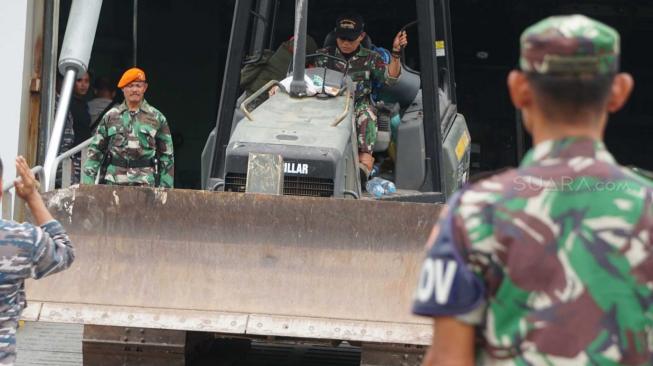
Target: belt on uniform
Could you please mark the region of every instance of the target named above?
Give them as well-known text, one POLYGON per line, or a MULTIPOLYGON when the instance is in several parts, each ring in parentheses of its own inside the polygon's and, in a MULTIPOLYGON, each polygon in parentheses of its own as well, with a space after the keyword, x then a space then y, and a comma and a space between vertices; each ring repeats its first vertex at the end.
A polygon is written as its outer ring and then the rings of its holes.
POLYGON ((149 185, 145 183, 138 183, 130 182, 128 183, 114 183, 115 185, 128 186, 141 187, 145 187, 149 185))
POLYGON ((149 159, 138 159, 134 160, 128 159, 124 159, 113 156, 112 155, 109 163, 112 165, 124 168, 137 168, 156 167, 156 159, 153 158, 149 159))

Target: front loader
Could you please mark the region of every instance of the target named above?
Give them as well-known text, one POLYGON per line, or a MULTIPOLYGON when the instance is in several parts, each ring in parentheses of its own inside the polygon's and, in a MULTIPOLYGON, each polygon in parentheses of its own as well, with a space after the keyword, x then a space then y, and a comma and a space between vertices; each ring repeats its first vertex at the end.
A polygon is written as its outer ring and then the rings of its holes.
MULTIPOLYGON (((419 364, 422 347, 431 341, 431 321, 413 316, 410 307, 427 236, 438 217, 443 199, 465 181, 469 167, 469 136, 464 119, 456 110, 447 0, 416 1, 416 9, 420 72, 403 65, 402 76, 395 88, 379 91, 387 96, 383 103, 396 103, 402 122, 396 127, 394 168, 390 172, 402 193, 387 200, 366 199, 358 174, 351 77, 333 70, 308 68, 301 50, 309 15, 307 1, 297 0, 295 33, 299 53, 289 74, 294 76, 287 90, 281 90, 255 109, 249 109, 247 97, 239 99, 238 76, 243 63, 248 34, 252 37, 252 50, 256 52, 271 34, 270 26, 285 19, 275 10, 282 1, 236 0, 230 44, 216 127, 208 141, 201 161, 205 169, 204 190, 159 189, 94 185, 55 190, 46 194, 49 208, 67 229, 76 248, 76 261, 68 272, 26 285, 30 304, 24 316, 27 320, 84 324, 84 363, 96 365, 184 365, 198 336, 275 342, 314 343, 360 347, 362 365, 419 364), (304 79, 323 81, 322 92, 309 97, 304 79)), ((73 13, 82 11, 86 0, 75 0, 65 37, 78 31, 73 13)), ((380 145, 392 138, 389 126, 380 127, 380 145)), ((60 62, 73 75, 79 71, 60 62)), ((275 80, 258 92, 266 93, 275 80)))

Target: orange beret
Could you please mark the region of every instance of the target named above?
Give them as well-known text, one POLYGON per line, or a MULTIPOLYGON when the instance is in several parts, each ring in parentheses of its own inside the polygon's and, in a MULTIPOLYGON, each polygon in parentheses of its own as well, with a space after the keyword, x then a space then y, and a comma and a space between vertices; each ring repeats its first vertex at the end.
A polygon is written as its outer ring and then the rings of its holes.
POLYGON ((132 82, 137 81, 146 81, 146 77, 144 71, 138 68, 133 67, 125 71, 117 85, 118 88, 122 88, 132 82))

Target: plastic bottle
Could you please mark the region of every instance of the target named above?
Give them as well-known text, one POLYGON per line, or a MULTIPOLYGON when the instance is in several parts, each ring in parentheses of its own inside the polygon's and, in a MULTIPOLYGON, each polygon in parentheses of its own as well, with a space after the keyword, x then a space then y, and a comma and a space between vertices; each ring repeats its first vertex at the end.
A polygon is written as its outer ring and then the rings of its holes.
POLYGON ((382 185, 384 189, 384 193, 387 194, 391 194, 396 192, 396 188, 395 184, 391 181, 383 179, 382 185))
POLYGON ((396 187, 394 183, 388 180, 377 177, 371 179, 367 182, 366 187, 367 191, 372 194, 375 198, 379 198, 385 194, 391 194, 396 192, 396 187))
POLYGON ((379 198, 385 194, 385 188, 384 190, 382 179, 378 178, 369 179, 366 184, 366 190, 376 198, 378 199, 379 198))

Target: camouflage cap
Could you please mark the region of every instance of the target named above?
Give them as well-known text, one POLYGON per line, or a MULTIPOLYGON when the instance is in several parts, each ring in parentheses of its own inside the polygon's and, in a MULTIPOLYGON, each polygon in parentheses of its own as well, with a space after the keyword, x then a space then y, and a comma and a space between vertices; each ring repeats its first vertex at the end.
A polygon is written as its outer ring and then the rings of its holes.
POLYGON ((547 18, 529 27, 522 33, 520 41, 520 66, 523 71, 551 75, 588 75, 608 74, 617 72, 619 68, 620 36, 616 30, 600 22, 582 15, 570 15, 568 16, 555 16, 547 18))

